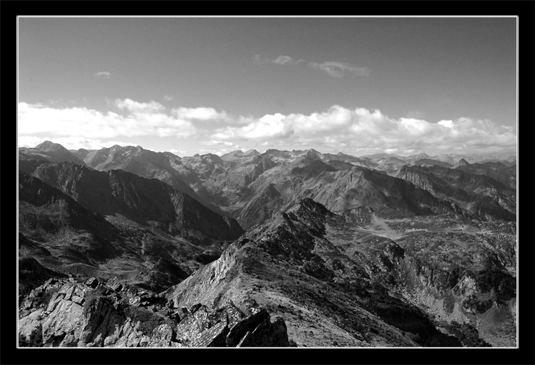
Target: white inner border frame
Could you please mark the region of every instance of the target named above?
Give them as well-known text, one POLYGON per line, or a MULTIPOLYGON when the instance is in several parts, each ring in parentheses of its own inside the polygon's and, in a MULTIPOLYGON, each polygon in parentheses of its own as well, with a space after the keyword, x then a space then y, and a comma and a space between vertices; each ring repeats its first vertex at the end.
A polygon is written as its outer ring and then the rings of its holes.
MULTIPOLYGON (((19 34, 20 26, 19 19, 24 18, 109 18, 115 19, 134 18, 149 18, 153 19, 172 18, 233 18, 237 19, 266 18, 297 18, 301 19, 310 18, 343 18, 347 19, 358 18, 471 18, 516 18, 516 126, 517 134, 516 155, 517 159, 516 168, 516 279, 516 347, 306 347, 310 349, 479 349, 483 350, 488 349, 508 349, 519 348, 520 339, 519 336, 519 279, 518 275, 519 271, 519 219, 518 215, 519 211, 519 154, 518 131, 519 117, 518 113, 519 105, 519 17, 510 15, 496 16, 386 16, 375 15, 367 16, 354 16, 350 15, 336 16, 271 16, 245 15, 243 16, 17 16, 16 25, 16 63, 17 67, 16 74, 16 100, 17 119, 16 126, 17 134, 16 167, 16 195, 17 199, 16 210, 17 217, 16 222, 16 285, 17 291, 16 296, 17 306, 16 349, 41 349, 41 347, 19 347, 19 332, 19 274, 19 170, 18 125, 19 81, 19 64, 20 56, 19 52, 20 32, 19 34)), ((257 347, 257 349, 295 349, 297 348, 275 347, 257 347)), ((98 349, 113 349, 121 347, 95 347, 98 349)), ((94 349, 91 347, 75 347, 78 349, 94 349)), ((159 349, 151 347, 141 347, 143 349, 159 349)), ((129 348, 130 349, 140 349, 140 347, 129 348)))

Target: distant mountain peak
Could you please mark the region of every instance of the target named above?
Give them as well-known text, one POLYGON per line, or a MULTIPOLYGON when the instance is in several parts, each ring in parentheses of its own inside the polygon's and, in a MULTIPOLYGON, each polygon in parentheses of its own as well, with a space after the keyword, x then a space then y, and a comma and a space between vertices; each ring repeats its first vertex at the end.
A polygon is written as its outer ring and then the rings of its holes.
POLYGON ((324 156, 321 153, 313 149, 309 149, 306 153, 305 155, 310 158, 315 159, 320 159, 324 156))
POLYGON ((85 165, 85 162, 74 154, 74 153, 68 150, 60 144, 55 143, 50 141, 44 141, 38 145, 34 148, 30 149, 22 150, 26 155, 27 157, 31 156, 35 156, 35 158, 42 160, 44 159, 54 163, 68 161, 72 162, 79 165, 85 165))
POLYGON ((36 146, 35 148, 44 151, 48 151, 67 150, 61 145, 53 142, 46 140, 48 141, 45 141, 36 146))
POLYGON ((466 166, 471 165, 463 158, 461 158, 457 164, 457 167, 462 166, 466 166))
POLYGON ((419 153, 421 154, 417 154, 415 157, 415 158, 420 159, 427 159, 431 157, 431 156, 425 153, 419 153))
POLYGON ((242 154, 246 155, 256 155, 261 154, 255 149, 250 149, 242 154))
POLYGON ((210 161, 216 164, 222 164, 224 163, 222 159, 218 155, 210 153, 200 155, 201 159, 210 161))

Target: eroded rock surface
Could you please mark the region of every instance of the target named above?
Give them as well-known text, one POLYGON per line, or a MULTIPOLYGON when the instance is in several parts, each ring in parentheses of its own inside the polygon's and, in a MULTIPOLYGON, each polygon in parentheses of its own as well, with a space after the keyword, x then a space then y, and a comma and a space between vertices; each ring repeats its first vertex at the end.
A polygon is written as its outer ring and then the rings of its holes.
POLYGON ((105 284, 94 278, 79 283, 72 278, 61 280, 51 279, 41 286, 35 289, 23 300, 19 315, 19 345, 34 347, 224 347, 249 346, 276 347, 290 346, 284 321, 280 318, 275 318, 273 322, 266 308, 239 308, 230 301, 216 308, 209 308, 198 303, 188 308, 174 308, 173 304, 157 294, 120 283, 116 278, 112 278, 105 284))

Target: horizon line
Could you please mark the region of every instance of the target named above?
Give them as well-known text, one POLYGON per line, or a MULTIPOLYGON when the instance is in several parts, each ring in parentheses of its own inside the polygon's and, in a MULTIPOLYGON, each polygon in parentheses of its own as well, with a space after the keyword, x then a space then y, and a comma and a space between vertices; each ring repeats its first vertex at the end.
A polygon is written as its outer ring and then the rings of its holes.
POLYGON ((253 148, 247 149, 243 148, 234 150, 224 153, 211 152, 199 153, 195 153, 191 155, 182 154, 180 155, 171 151, 174 149, 159 151, 146 148, 140 145, 123 145, 115 144, 109 147, 101 146, 101 148, 95 149, 80 148, 78 149, 70 149, 66 148, 61 144, 50 140, 46 140, 33 147, 17 145, 17 157, 20 148, 39 149, 38 146, 44 143, 49 142, 53 144, 58 145, 70 152, 81 150, 92 151, 98 151, 104 149, 110 149, 115 147, 124 148, 140 148, 144 150, 159 153, 170 153, 179 157, 190 157, 210 155, 225 156, 238 151, 242 153, 253 151, 263 154, 269 151, 290 152, 295 152, 314 151, 324 155, 337 155, 341 154, 356 157, 362 157, 386 154, 395 157, 409 157, 424 154, 430 157, 435 157, 447 155, 452 156, 502 156, 507 155, 507 157, 518 156, 517 151, 511 152, 499 152, 477 153, 449 153, 431 154, 421 150, 418 152, 408 154, 404 154, 399 152, 388 152, 384 150, 377 152, 355 155, 339 151, 337 152, 322 152, 315 148, 295 149, 290 150, 286 149, 267 148, 265 150, 253 148))

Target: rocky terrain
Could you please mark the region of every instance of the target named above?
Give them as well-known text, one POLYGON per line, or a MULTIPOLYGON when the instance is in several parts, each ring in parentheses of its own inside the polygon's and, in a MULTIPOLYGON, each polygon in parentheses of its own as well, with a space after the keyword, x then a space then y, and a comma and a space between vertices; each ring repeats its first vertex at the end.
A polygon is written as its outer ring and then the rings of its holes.
POLYGON ((213 310, 199 303, 190 307, 177 308, 157 294, 119 283, 116 277, 104 283, 95 278, 90 278, 85 283, 70 279, 50 279, 35 289, 21 302, 19 328, 19 346, 24 347, 202 347, 284 347, 289 345, 285 322, 279 318, 272 319, 266 308, 248 307, 243 310, 229 302, 213 310))
POLYGON ((514 346, 516 284, 514 267, 516 261, 514 235, 504 234, 498 239, 470 226, 472 230, 458 231, 458 220, 446 217, 437 221, 405 220, 406 229, 400 220, 386 221, 378 219, 369 209, 336 215, 308 198, 299 204, 249 232, 227 249, 219 259, 204 267, 164 294, 178 306, 199 302, 212 306, 229 299, 237 303, 259 303, 285 319, 290 337, 300 346, 514 346))
POLYGON ((486 161, 484 156, 431 156, 424 154, 405 157, 384 154, 358 157, 314 151, 237 151, 221 156, 212 154, 183 157, 145 150, 141 146, 71 151, 47 141, 36 147, 19 149, 19 346, 192 347, 216 346, 383 347, 431 346, 436 347, 510 347, 516 345, 516 167, 513 160, 486 161))

